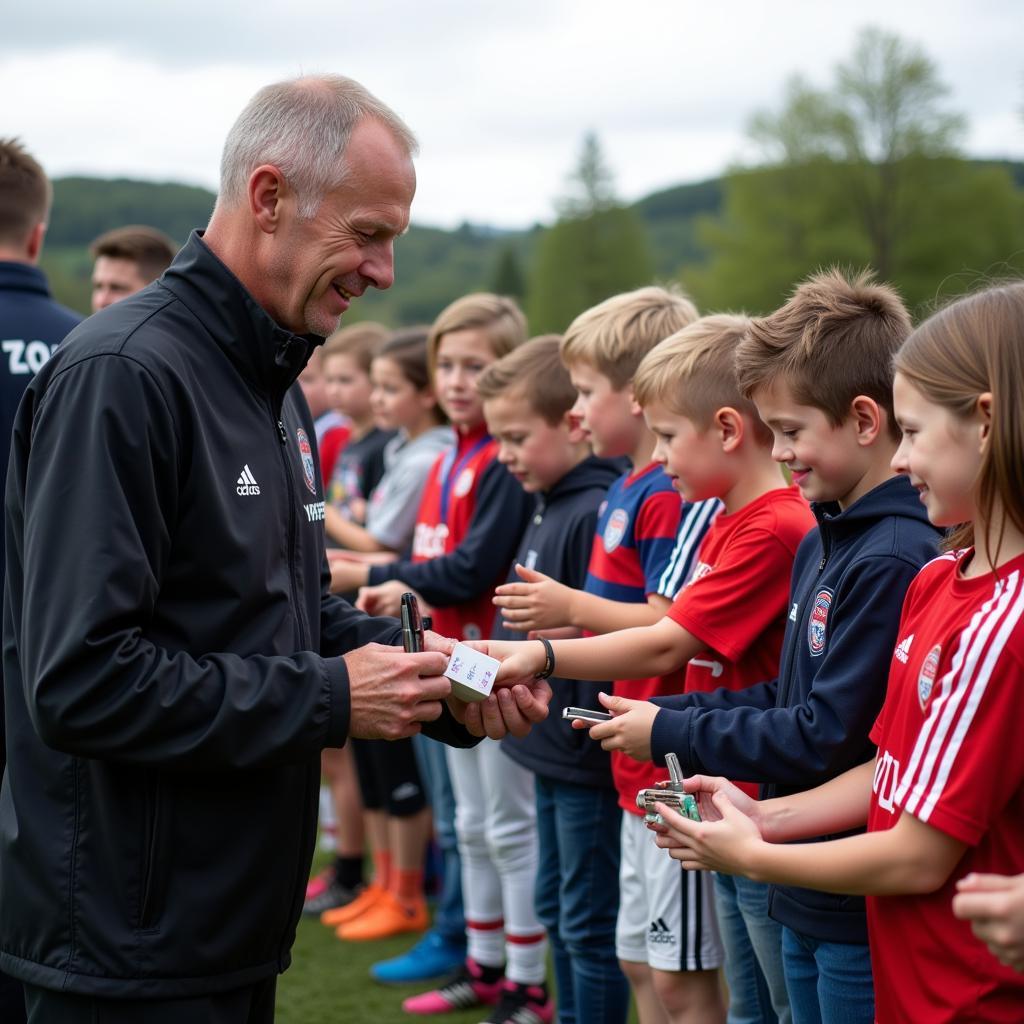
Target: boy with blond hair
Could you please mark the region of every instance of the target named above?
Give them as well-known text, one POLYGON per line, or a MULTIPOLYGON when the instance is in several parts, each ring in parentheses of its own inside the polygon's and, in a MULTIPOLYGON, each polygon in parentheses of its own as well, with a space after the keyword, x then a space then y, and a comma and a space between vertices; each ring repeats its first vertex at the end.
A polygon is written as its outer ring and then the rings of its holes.
MULTIPOLYGON (((608 753, 569 730, 561 717, 562 707, 582 703, 595 684, 552 680, 554 694, 547 719, 521 741, 501 744, 504 755, 534 774, 539 852, 534 901, 538 917, 547 930, 552 950, 560 1021, 625 1022, 630 991, 616 961, 615 926, 618 903, 618 849, 607 842, 607 830, 597 824, 618 819, 617 796, 611 778, 608 753)), ((559 336, 535 338, 489 368, 478 383, 490 432, 499 446, 498 457, 527 492, 535 496, 534 513, 521 540, 515 561, 574 588, 584 585, 599 506, 622 467, 592 455, 579 422, 570 414, 577 395, 559 355, 559 336)), ((496 625, 492 637, 515 638, 514 632, 496 625)))
MULTIPOLYGON (((774 457, 785 464, 812 507, 818 526, 802 543, 794 565, 781 671, 737 694, 721 691, 661 701, 649 743, 656 759, 671 750, 678 755, 684 771, 760 779, 763 799, 807 790, 872 757, 869 732, 883 702, 890 658, 904 659, 914 638, 896 636, 905 591, 920 567, 937 553, 937 534, 908 479, 895 475, 890 463, 901 437, 892 408, 892 357, 911 329, 910 319, 895 292, 864 274, 849 278, 832 269, 807 279, 780 310, 753 323, 737 352, 738 381, 774 434, 774 457)), ((770 917, 781 924, 785 977, 795 1020, 871 1022, 874 1012, 863 899, 774 885, 767 894, 770 917)), ((755 884, 734 876, 720 876, 747 895, 755 884)))
MULTIPOLYGON (((655 622, 667 611, 719 502, 683 503, 652 456, 655 440, 633 395, 633 377, 638 365, 660 341, 697 319, 694 305, 677 293, 653 287, 618 295, 580 315, 568 329, 560 352, 579 395, 574 409, 597 455, 629 459, 629 470, 611 487, 601 508, 583 591, 570 588, 527 566, 517 567, 522 582, 501 586, 497 600, 507 626, 518 631, 566 626, 596 634, 655 622)), ((668 1011, 674 1019, 712 1020, 722 1015, 717 973, 721 958, 711 891, 699 877, 665 869, 652 876, 637 872, 633 852, 637 789, 652 784, 659 773, 618 753, 610 761, 618 801, 594 827, 606 834, 614 828, 622 832, 621 895, 616 931, 616 951, 636 997, 643 1024, 662 1021, 668 1011)), ((682 691, 682 673, 651 673, 649 678, 624 682, 634 671, 620 672, 612 690, 642 697, 682 691)), ((588 679, 617 674, 598 666, 588 679)))
MULTIPOLYGON (((489 436, 476 381, 488 367, 526 340, 526 320, 513 299, 488 293, 473 293, 455 301, 439 314, 428 334, 428 355, 437 399, 456 432, 456 443, 440 456, 431 471, 421 497, 410 559, 379 565, 346 565, 343 584, 361 586, 360 607, 396 615, 402 591, 415 590, 431 608, 435 630, 445 636, 473 640, 488 636, 495 616, 491 602, 495 585, 506 576, 533 503, 497 458, 497 443, 489 436)), ((460 856, 466 944, 450 977, 439 988, 405 999, 402 1009, 415 1015, 432 1015, 477 1006, 489 1006, 488 1024, 497 1014, 549 1010, 545 989, 547 937, 534 912, 532 894, 536 868, 535 807, 532 776, 501 754, 500 744, 483 741, 469 758, 450 758, 440 745, 421 746, 428 784, 435 795, 449 779, 455 802, 454 830, 460 856), (494 806, 500 803, 507 827, 498 835, 492 828, 494 806)), ((376 965, 374 976, 384 981, 410 977, 415 960, 437 962, 438 944, 411 949, 403 965, 376 965)), ((435 799, 436 827, 445 844, 451 834, 435 799)), ((449 931, 444 953, 461 953, 449 931)))
MULTIPOLYGON (((600 671, 622 677, 667 672, 684 665, 687 693, 725 687, 737 691, 776 672, 787 607, 786 584, 798 544, 814 521, 795 487, 788 487, 771 457, 771 435, 737 387, 733 365, 736 349, 748 326, 747 318, 721 315, 703 318, 664 341, 647 356, 636 371, 632 389, 656 441, 654 456, 678 491, 689 501, 722 500, 724 507, 704 537, 689 581, 659 622, 587 639, 554 641, 550 652, 559 675, 578 679, 600 671)), ((606 747, 649 758, 640 741, 658 708, 648 702, 601 694, 600 700, 616 717, 590 731, 606 747)), ((631 815, 623 826, 623 864, 652 879, 664 868, 639 816, 631 815)), ((501 674, 523 666, 536 672, 545 649, 538 643, 497 646, 499 656, 509 656, 501 674)), ((695 1007, 683 1002, 666 1008, 672 1020, 696 1019, 695 1007)), ((683 875, 689 888, 703 880, 698 872, 683 875)), ((781 1013, 786 1011, 784 992, 776 996, 781 1013)), ((706 1021, 714 1011, 705 1005, 699 1009, 706 1021)), ((655 983, 664 982, 664 971, 655 969, 655 983)), ((631 913, 624 900, 620 923, 631 913)))

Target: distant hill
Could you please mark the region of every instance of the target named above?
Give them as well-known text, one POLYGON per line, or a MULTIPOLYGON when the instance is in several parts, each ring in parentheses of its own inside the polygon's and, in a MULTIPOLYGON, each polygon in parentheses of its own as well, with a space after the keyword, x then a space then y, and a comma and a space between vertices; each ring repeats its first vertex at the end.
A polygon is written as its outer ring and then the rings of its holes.
MULTIPOLYGON (((42 263, 58 300, 87 313, 91 265, 86 248, 103 231, 132 222, 156 226, 182 244, 192 228, 206 224, 214 204, 215 194, 201 187, 129 180, 71 177, 54 180, 54 205, 42 263)), ((394 326, 429 321, 449 302, 468 291, 494 288, 500 260, 510 250, 525 277, 543 224, 515 232, 467 223, 452 231, 415 223, 396 246, 396 285, 387 292, 369 292, 354 307, 349 318, 375 318, 394 326)), ((631 204, 647 228, 656 274, 664 280, 677 278, 683 266, 700 266, 708 259, 698 234, 699 219, 719 213, 723 199, 724 179, 680 185, 657 192, 631 204)), ((1003 162, 1020 188, 1024 188, 1024 163, 1003 162)))
MULTIPOLYGON (((54 180, 54 204, 43 262, 58 300, 87 313, 91 264, 86 250, 95 237, 113 227, 131 223, 151 224, 183 244, 192 228, 207 223, 216 195, 201 187, 130 180, 71 177, 54 180)), ((361 299, 352 312, 356 317, 380 319, 392 325, 428 322, 449 302, 468 291, 493 288, 502 254, 510 248, 525 275, 536 239, 544 228, 540 224, 520 231, 501 231, 485 225, 464 224, 452 231, 415 223, 396 247, 397 283, 389 292, 373 292, 361 299)), ((633 205, 647 226, 658 276, 673 277, 683 263, 701 262, 703 255, 695 238, 694 221, 699 214, 715 214, 721 202, 722 181, 716 180, 662 190, 633 205)))
POLYGON ((100 234, 114 227, 135 223, 148 224, 158 228, 182 244, 191 229, 208 221, 216 198, 214 193, 204 188, 173 183, 158 183, 121 179, 102 179, 83 177, 69 177, 54 180, 54 204, 46 243, 57 247, 86 246, 100 234))

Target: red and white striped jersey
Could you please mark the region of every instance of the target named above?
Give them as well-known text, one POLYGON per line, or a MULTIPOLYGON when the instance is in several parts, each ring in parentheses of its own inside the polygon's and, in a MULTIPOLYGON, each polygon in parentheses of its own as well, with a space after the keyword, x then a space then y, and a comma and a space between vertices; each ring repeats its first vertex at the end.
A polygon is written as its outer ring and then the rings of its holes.
POLYGON ((964 579, 959 573, 971 551, 942 556, 924 567, 908 590, 890 670, 887 698, 870 737, 878 746, 868 831, 888 830, 904 812, 969 845, 966 853, 943 888, 926 896, 868 897, 868 918, 879 1022, 1021 1021, 1024 1010, 1024 977, 1001 965, 972 933, 969 923, 954 919, 951 906, 956 880, 973 871, 1015 875, 1024 871, 1024 607, 1024 555, 1005 564, 998 573, 964 579))

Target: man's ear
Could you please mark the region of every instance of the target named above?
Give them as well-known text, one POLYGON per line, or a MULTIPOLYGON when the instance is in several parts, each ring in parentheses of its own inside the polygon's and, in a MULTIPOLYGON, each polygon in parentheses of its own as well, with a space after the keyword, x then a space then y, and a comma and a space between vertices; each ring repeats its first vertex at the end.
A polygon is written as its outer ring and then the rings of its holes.
POLYGON ((285 203, 290 195, 290 191, 282 173, 275 165, 265 164, 256 168, 250 176, 248 184, 248 199, 251 213, 260 230, 268 234, 273 234, 279 229, 285 203))
POLYGON ((733 407, 725 406, 718 409, 713 419, 712 428, 717 432, 723 452, 730 453, 738 449, 744 438, 746 429, 746 424, 741 413, 733 407))
POLYGON ((34 264, 38 262, 40 256, 47 227, 46 222, 39 222, 30 231, 26 244, 26 255, 29 261, 34 264))
POLYGON ((873 444, 885 427, 886 414, 875 400, 865 395, 857 395, 851 402, 848 414, 854 426, 857 443, 862 446, 873 444))

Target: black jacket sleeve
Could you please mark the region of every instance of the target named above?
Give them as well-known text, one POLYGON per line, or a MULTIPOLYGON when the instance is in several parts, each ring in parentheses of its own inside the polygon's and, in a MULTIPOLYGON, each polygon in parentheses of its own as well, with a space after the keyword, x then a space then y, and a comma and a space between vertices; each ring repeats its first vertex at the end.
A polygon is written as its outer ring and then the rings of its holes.
POLYGON ((737 705, 713 708, 696 706, 678 710, 661 710, 656 717, 652 735, 652 754, 659 760, 669 751, 676 752, 684 772, 723 775, 732 779, 806 788, 819 784, 870 755, 868 735, 883 702, 904 595, 919 567, 894 557, 872 557, 854 564, 844 576, 833 613, 833 625, 828 645, 805 694, 779 693, 780 706, 768 708, 739 705, 747 690, 736 691, 737 705))
MULTIPOLYGON (((22 629, 20 655, 26 704, 38 733, 49 746, 79 756, 183 770, 239 768, 303 760, 322 747, 344 741, 348 722, 348 690, 343 661, 306 650, 283 657, 213 651, 197 657, 149 640, 167 567, 172 560, 181 482, 187 473, 178 423, 153 375, 128 356, 108 354, 70 364, 51 380, 35 411, 25 477, 22 629)), ((331 643, 356 643, 379 637, 382 622, 353 615, 336 625, 331 643)))
POLYGON ((481 476, 475 510, 467 533, 455 550, 441 557, 418 563, 402 561, 371 567, 368 582, 373 585, 392 579, 399 579, 421 594, 428 603, 439 606, 457 605, 473 600, 493 587, 496 581, 504 576, 513 558, 534 501, 500 463, 492 461, 481 476))

